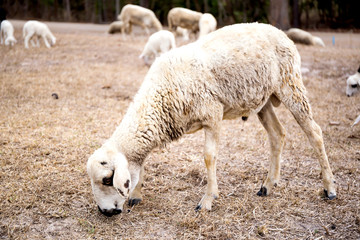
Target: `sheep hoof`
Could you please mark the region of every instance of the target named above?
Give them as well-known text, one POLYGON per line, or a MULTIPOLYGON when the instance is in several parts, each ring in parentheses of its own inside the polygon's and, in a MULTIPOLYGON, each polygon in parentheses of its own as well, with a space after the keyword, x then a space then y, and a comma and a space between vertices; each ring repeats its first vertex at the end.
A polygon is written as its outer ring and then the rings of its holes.
POLYGON ((330 192, 330 194, 327 193, 329 192, 325 189, 324 188, 324 193, 326 198, 329 198, 327 199, 332 200, 336 198, 336 194, 334 194, 330 192))
POLYGON ((129 199, 128 204, 130 207, 134 206, 139 204, 142 200, 138 198, 133 198, 135 199, 129 199))
POLYGON ((266 187, 260 187, 262 188, 258 191, 257 195, 260 196, 266 196, 267 195, 267 191, 266 187))

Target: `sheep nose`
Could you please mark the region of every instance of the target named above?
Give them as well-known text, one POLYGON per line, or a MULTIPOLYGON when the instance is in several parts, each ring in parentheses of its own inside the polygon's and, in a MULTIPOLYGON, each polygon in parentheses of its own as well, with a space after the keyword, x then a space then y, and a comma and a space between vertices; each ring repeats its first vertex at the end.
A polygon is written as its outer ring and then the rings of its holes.
POLYGON ((120 209, 115 209, 117 208, 107 210, 107 209, 102 210, 104 209, 102 209, 98 206, 99 211, 103 214, 108 217, 122 213, 122 210, 120 209))

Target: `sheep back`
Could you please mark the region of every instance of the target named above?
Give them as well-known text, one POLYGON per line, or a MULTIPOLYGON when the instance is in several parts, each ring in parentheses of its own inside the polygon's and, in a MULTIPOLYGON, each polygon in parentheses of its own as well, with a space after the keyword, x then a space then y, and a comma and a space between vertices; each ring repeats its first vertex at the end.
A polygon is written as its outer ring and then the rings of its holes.
POLYGON ((195 32, 199 30, 199 21, 201 17, 204 14, 189 9, 178 7, 171 9, 168 14, 168 21, 169 29, 171 30, 176 29, 177 25, 183 28, 189 29, 193 32, 195 32))
POLYGON ((296 28, 292 28, 287 31, 286 30, 286 35, 293 41, 296 43, 304 44, 306 45, 310 45, 325 46, 325 45, 322 40, 318 37, 314 37, 313 35, 306 31, 296 28))
POLYGON ((126 4, 123 8, 118 18, 118 20, 119 20, 125 23, 124 24, 128 25, 129 23, 142 26, 142 25, 146 25, 148 27, 153 27, 158 31, 162 29, 162 26, 160 22, 156 17, 153 11, 149 9, 139 6, 130 4, 126 4))
MULTIPOLYGON (((209 121, 234 118, 259 112, 273 94, 280 98, 282 102, 298 102, 303 111, 309 111, 309 105, 304 95, 305 89, 301 80, 300 63, 300 57, 293 42, 281 31, 269 25, 253 23, 255 24, 238 24, 222 28, 205 36, 199 40, 168 52, 164 54, 154 62, 147 74, 142 85, 134 98, 134 101, 124 119, 122 135, 129 129, 137 129, 136 133, 139 138, 135 142, 144 142, 147 147, 151 142, 151 147, 158 146, 176 139, 186 132, 191 132, 198 127, 197 123, 205 124, 209 121), (137 127, 132 126, 136 121, 137 127)), ((121 143, 126 145, 124 151, 128 151, 128 143, 121 143)))

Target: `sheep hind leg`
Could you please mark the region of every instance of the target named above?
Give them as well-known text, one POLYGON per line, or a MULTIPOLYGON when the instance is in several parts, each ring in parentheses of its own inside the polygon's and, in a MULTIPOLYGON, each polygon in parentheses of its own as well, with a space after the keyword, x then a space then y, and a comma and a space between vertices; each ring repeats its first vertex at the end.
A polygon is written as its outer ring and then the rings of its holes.
POLYGON ((268 134, 269 138, 271 155, 270 156, 270 166, 269 171, 267 177, 260 190, 257 194, 259 196, 264 196, 269 195, 273 187, 276 187, 279 181, 280 177, 280 167, 281 155, 284 144, 285 135, 285 131, 283 127, 279 121, 273 109, 270 99, 258 114, 258 118, 266 130, 268 134))
POLYGON ((144 167, 142 166, 140 170, 139 180, 136 186, 132 192, 131 192, 128 203, 129 206, 133 206, 139 204, 142 200, 142 196, 141 191, 143 184, 144 171, 144 167))
POLYGON ((325 149, 323 140, 322 131, 318 124, 314 120, 312 116, 310 105, 308 103, 306 98, 304 96, 302 103, 302 107, 298 107, 300 103, 290 99, 290 102, 283 102, 291 112, 298 123, 307 136, 311 145, 317 153, 318 160, 321 167, 321 171, 324 188, 324 192, 327 198, 332 199, 336 198, 335 180, 329 164, 327 155, 325 149))
POLYGON ((205 194, 197 206, 195 210, 197 211, 203 208, 210 211, 212 206, 212 201, 219 197, 218 188, 216 177, 216 156, 218 151, 218 147, 220 127, 218 126, 213 127, 204 127, 205 133, 205 140, 204 159, 207 170, 207 188, 205 194))

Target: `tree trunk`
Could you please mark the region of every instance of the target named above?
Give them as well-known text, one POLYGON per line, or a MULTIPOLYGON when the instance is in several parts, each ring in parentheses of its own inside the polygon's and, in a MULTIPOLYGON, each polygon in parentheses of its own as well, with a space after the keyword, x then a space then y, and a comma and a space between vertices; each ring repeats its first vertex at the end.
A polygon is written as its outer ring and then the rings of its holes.
POLYGON ((288 1, 286 0, 270 0, 270 13, 269 20, 270 24, 283 30, 287 30, 290 26, 289 22, 288 5, 288 1))
POLYGON ((54 0, 54 6, 53 15, 56 21, 57 19, 58 21, 58 0, 54 0))
POLYGON ((117 19, 117 18, 120 13, 120 0, 116 0, 115 5, 116 11, 115 15, 116 14, 115 18, 117 19))
POLYGON ((149 0, 140 0, 140 6, 147 8, 149 8, 149 0))
POLYGON ((193 1, 195 5, 195 9, 197 12, 201 12, 202 10, 201 11, 201 6, 198 1, 199 0, 193 0, 193 1))
POLYGON ((105 22, 107 21, 107 17, 106 4, 106 0, 102 0, 102 21, 106 21, 105 22))
POLYGON ((293 27, 299 28, 300 26, 300 21, 299 4, 299 0, 293 0, 293 27))
POLYGON ((223 21, 227 16, 226 17, 226 12, 224 8, 223 0, 219 0, 218 3, 218 19, 220 27, 222 24, 223 26, 224 21, 223 21))
POLYGON ((208 13, 209 11, 209 9, 208 0, 205 0, 203 1, 204 5, 204 13, 208 13))
POLYGON ((65 16, 65 20, 70 22, 71 20, 71 11, 70 0, 66 0, 64 1, 65 7, 65 11, 66 9, 65 16))
POLYGON ((190 9, 190 0, 186 0, 186 8, 190 9))

